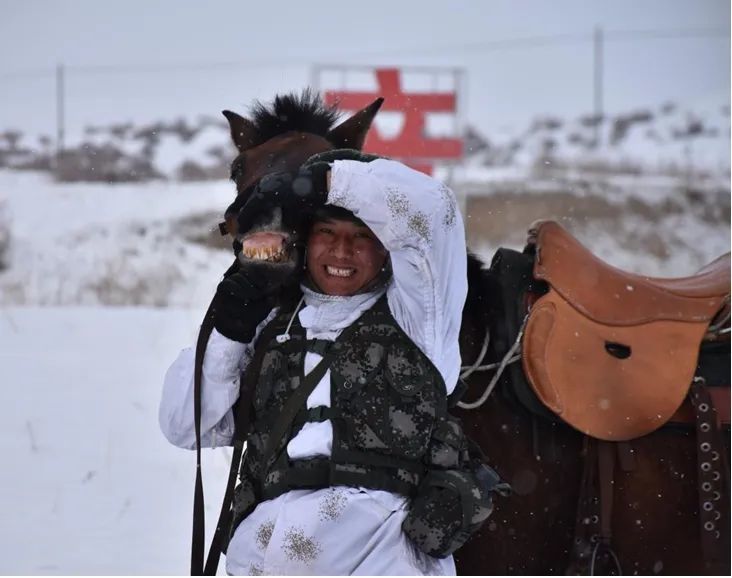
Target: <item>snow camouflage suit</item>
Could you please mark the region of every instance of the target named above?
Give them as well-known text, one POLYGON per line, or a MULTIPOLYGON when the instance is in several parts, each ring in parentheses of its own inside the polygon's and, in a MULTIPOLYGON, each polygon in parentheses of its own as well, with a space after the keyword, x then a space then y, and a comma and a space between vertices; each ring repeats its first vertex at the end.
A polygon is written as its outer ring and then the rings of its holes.
MULTIPOLYGON (((266 347, 253 399, 253 417, 233 503, 230 536, 260 501, 271 499, 295 488, 317 488, 342 485, 392 491, 412 498, 412 504, 402 529, 421 551, 433 556, 444 557, 458 549, 492 512, 491 492, 500 481, 494 471, 482 463, 482 457, 465 437, 457 420, 448 414, 444 382, 438 370, 400 328, 390 312, 384 296, 334 341, 308 340, 298 321, 293 324, 289 339, 282 344, 272 337, 256 347, 266 347), (301 406, 281 440, 271 440, 278 419, 291 396, 303 383, 303 359, 307 350, 331 357, 331 405, 308 409, 301 406), (296 435, 305 422, 331 419, 333 426, 332 456, 292 461, 287 458, 286 442, 296 435)), ((279 314, 271 323, 278 334, 283 332, 292 312, 279 314)))

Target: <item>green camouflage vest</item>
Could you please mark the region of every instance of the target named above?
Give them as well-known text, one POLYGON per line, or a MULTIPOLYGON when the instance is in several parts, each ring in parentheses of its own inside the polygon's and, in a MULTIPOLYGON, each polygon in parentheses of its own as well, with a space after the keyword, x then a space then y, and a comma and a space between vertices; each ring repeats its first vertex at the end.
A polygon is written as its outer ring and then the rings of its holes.
MULTIPOLYGON (((435 424, 447 415, 446 389, 442 376, 432 363, 397 324, 389 310, 386 298, 382 298, 334 341, 306 340, 305 331, 295 318, 288 340, 281 343, 274 338, 256 346, 266 348, 253 401, 252 425, 248 434, 246 453, 240 469, 240 483, 234 494, 231 535, 241 521, 260 502, 297 488, 318 488, 340 485, 357 486, 390 491, 412 497, 424 474, 428 448, 435 424), (306 350, 324 355, 328 352, 335 357, 330 365, 331 383, 331 406, 307 410, 304 403, 287 434, 276 445, 268 464, 263 464, 274 426, 288 399, 304 382, 303 365, 306 350), (288 459, 286 445, 307 421, 323 421, 330 418, 333 426, 332 457, 292 461, 288 459)), ((275 334, 284 332, 292 312, 285 312, 271 322, 282 327, 275 334)))

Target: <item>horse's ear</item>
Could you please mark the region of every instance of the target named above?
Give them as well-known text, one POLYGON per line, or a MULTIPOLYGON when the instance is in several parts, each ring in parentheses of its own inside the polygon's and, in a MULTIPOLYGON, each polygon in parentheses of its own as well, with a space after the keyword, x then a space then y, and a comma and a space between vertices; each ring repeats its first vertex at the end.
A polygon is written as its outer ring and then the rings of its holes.
POLYGON ((234 112, 227 110, 221 111, 229 122, 232 139, 239 152, 243 152, 248 149, 254 146, 256 133, 253 123, 247 119, 234 112))
POLYGON ((380 97, 363 109, 357 112, 339 125, 328 132, 327 139, 338 148, 347 148, 361 150, 374 117, 383 103, 384 99, 380 97))

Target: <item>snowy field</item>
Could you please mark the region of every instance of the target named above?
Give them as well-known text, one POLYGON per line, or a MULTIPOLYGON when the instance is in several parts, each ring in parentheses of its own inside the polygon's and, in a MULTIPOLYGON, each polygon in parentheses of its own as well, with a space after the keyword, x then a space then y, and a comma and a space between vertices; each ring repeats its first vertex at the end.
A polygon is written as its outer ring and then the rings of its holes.
MULTIPOLYGON (((195 338, 199 312, 140 308, 64 308, 10 307, 0 311, 0 404, 4 410, 0 428, 0 448, 7 464, 0 471, 0 510, 3 514, 0 529, 0 574, 49 575, 188 574, 190 543, 195 454, 170 446, 157 429, 157 407, 163 375, 170 361, 195 338)), ((228 469, 226 450, 208 451, 204 464, 204 479, 207 501, 207 522, 214 524, 228 469)))
MULTIPOLYGON (((170 446, 158 429, 157 410, 164 371, 180 350, 192 344, 203 313, 220 275, 231 262, 230 255, 170 235, 171 220, 228 205, 234 192, 230 184, 121 186, 65 186, 52 184, 44 174, 0 172, 0 216, 11 229, 6 271, 0 272, 0 401, 5 413, 0 425, 0 447, 9 465, 0 470, 0 555, 0 574, 188 574, 196 454, 170 446)), ((209 524, 214 525, 228 470, 227 450, 206 451, 204 475, 209 524)))
POLYGON ((0 207, 11 232, 8 269, 0 274, 0 304, 39 305, 135 305, 187 307, 207 303, 220 275, 232 261, 232 255, 187 240, 185 226, 173 233, 177 220, 211 211, 210 221, 205 221, 195 232, 212 236, 225 207, 232 201, 235 192, 232 184, 226 181, 182 184, 163 183, 106 185, 102 184, 55 184, 47 174, 0 171, 0 207))
MULTIPOLYGON (((0 574, 184 574, 188 573, 195 454, 169 446, 158 429, 157 409, 164 372, 179 350, 193 343, 204 309, 232 256, 191 239, 212 234, 219 215, 232 199, 233 186, 226 182, 113 185, 95 184, 57 185, 41 174, 0 171, 0 230, 9 231, 9 246, 0 260, 6 268, 0 272, 0 397, 5 416, 0 423, 0 447, 9 465, 1 469, 0 574)), ((686 274, 729 248, 729 219, 712 224, 692 212, 676 215, 663 226, 689 242, 674 248, 675 260, 657 268, 686 274)), ((228 469, 226 450, 207 452, 204 472, 209 524, 213 525, 228 469)), ((615 246, 605 233, 582 237, 594 251, 612 260, 615 246)), ((649 255, 624 252, 622 266, 646 268, 649 255)), ((627 215, 630 228, 653 227, 654 223, 627 215)), ((663 204, 663 198, 645 200, 663 204)))

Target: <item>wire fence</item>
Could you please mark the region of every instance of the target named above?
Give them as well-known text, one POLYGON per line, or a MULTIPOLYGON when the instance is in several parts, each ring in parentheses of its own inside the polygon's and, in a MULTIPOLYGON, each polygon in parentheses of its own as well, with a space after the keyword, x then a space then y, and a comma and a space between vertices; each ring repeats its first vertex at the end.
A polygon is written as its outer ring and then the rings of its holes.
MULTIPOLYGON (((463 88, 471 97, 461 97, 463 118, 470 119, 478 112, 487 116, 492 109, 496 119, 510 109, 510 104, 538 111, 564 106, 581 93, 584 111, 600 114, 611 101, 610 95, 634 91, 642 95, 644 86, 666 85, 670 94, 698 85, 699 95, 712 90, 729 93, 729 28, 708 28, 617 30, 597 28, 587 33, 498 39, 474 42, 401 47, 397 56, 391 51, 341 51, 338 56, 341 66, 443 64, 459 67, 467 73, 463 88), (718 55, 714 86, 701 84, 693 75, 709 63, 709 54, 718 55), (671 62, 670 45, 703 46, 703 50, 685 50, 685 62, 671 62), (511 53, 521 53, 514 70, 506 71, 503 60, 511 53), (551 50, 550 66, 535 56, 551 50), (531 77, 543 86, 532 94, 531 77), (659 66, 648 66, 650 53, 659 66), (546 75, 556 74, 556 83, 546 75)), ((313 68, 324 63, 315 63, 295 54, 288 59, 262 58, 224 61, 77 65, 70 63, 0 73, 0 84, 4 93, 4 106, 0 113, 0 131, 13 127, 50 138, 58 149, 63 149, 66 138, 78 139, 84 127, 96 121, 151 120, 203 112, 218 114, 219 109, 242 107, 255 98, 269 99, 276 92, 301 88, 311 81, 313 68)))

